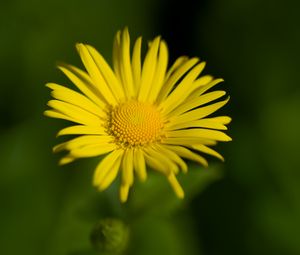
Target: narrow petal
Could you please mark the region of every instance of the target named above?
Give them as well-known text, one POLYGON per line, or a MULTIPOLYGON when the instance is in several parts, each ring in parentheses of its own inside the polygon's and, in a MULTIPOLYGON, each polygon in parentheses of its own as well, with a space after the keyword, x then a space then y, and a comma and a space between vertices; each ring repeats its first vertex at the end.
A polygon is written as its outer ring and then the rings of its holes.
POLYGON ((170 137, 161 141, 162 144, 171 145, 181 145, 185 146, 186 145, 199 144, 204 144, 209 145, 216 144, 216 141, 213 140, 196 137, 191 138, 181 137, 170 137))
POLYGON ((136 41, 133 49, 132 60, 132 70, 134 85, 136 93, 139 91, 141 76, 142 65, 141 62, 141 51, 142 37, 139 37, 136 41))
POLYGON ((172 123, 174 125, 192 121, 200 119, 205 117, 211 114, 222 107, 229 101, 229 96, 227 99, 210 105, 198 108, 194 110, 188 112, 181 115, 170 118, 170 123, 172 123))
POLYGON ((216 117, 210 118, 211 121, 213 121, 221 123, 224 125, 226 125, 230 123, 232 119, 230 117, 226 116, 220 116, 216 117))
POLYGON ((106 174, 101 183, 98 184, 98 187, 100 191, 102 191, 109 187, 113 181, 114 181, 117 176, 119 172, 122 159, 123 151, 120 156, 116 159, 110 170, 106 172, 106 174))
POLYGON ((206 160, 201 156, 195 153, 184 147, 180 146, 173 146, 165 145, 167 148, 173 151, 179 155, 180 156, 184 158, 186 158, 197 162, 206 167, 208 166, 208 164, 206 160))
POLYGON ((204 68, 205 66, 205 62, 202 62, 194 67, 193 69, 189 71, 185 77, 183 79, 164 101, 164 102, 161 103, 161 107, 163 108, 164 113, 168 113, 169 112, 173 109, 180 104, 185 101, 186 97, 189 95, 189 91, 191 88, 190 83, 191 85, 200 74, 204 68))
POLYGON ((106 102, 110 104, 115 105, 117 104, 117 101, 105 80, 102 75, 98 67, 90 53, 85 45, 81 43, 77 44, 76 43, 76 47, 83 63, 91 78, 96 86, 96 88, 106 101, 106 102))
POLYGON ((184 192, 181 186, 177 180, 174 174, 175 173, 171 173, 171 174, 167 176, 167 178, 173 189, 178 198, 183 199, 184 197, 184 192))
POLYGON ((134 178, 133 171, 133 149, 126 149, 126 150, 123 157, 122 166, 122 184, 132 186, 134 178))
POLYGON ((191 91, 192 89, 192 91, 205 85, 207 85, 211 82, 212 82, 214 78, 212 77, 214 76, 209 75, 206 75, 202 76, 195 80, 193 84, 192 85, 191 91))
POLYGON ((124 83, 121 76, 120 63, 120 44, 121 38, 120 40, 121 35, 121 31, 118 31, 115 36, 113 46, 113 65, 114 71, 121 84, 125 84, 124 83))
POLYGON ((110 152, 118 148, 116 146, 114 143, 104 143, 102 144, 97 145, 95 144, 89 145, 82 147, 73 149, 70 151, 70 155, 73 157, 78 158, 93 157, 102 155, 110 152))
POLYGON ((58 67, 70 80, 81 92, 89 98, 103 110, 106 104, 105 101, 103 97, 95 87, 94 83, 93 82, 86 72, 78 68, 71 65, 63 64, 59 64, 58 67))
POLYGON ((225 161, 224 160, 223 156, 214 150, 206 146, 201 144, 196 144, 198 145, 192 145, 191 148, 198 151, 202 152, 215 157, 221 160, 221 161, 225 161))
MULTIPOLYGON (((213 76, 209 75, 205 75, 198 78, 188 86, 190 88, 188 88, 186 97, 185 101, 189 101, 189 100, 199 96, 203 93, 198 93, 197 91, 202 90, 206 86, 211 84, 214 80, 213 76)), ((219 83, 220 81, 216 82, 219 83)))
POLYGON ((58 112, 53 110, 46 110, 45 112, 44 110, 44 115, 48 117, 61 119, 70 121, 75 123, 79 123, 82 124, 78 119, 69 117, 70 116, 65 116, 67 115, 60 113, 62 112, 58 112))
POLYGON ((95 186, 100 186, 104 179, 108 173, 112 168, 116 162, 121 156, 123 152, 122 150, 115 150, 110 153, 102 160, 101 161, 96 168, 95 173, 94 171, 93 184, 95 186))
POLYGON ((183 113, 188 111, 205 104, 217 99, 225 95, 227 93, 224 91, 215 91, 208 93, 184 102, 176 108, 171 111, 167 116, 169 117, 173 115, 180 115, 183 113))
POLYGON ((134 151, 134 156, 133 154, 134 160, 134 168, 138 176, 141 181, 145 181, 147 178, 147 173, 146 168, 144 155, 141 149, 140 148, 136 148, 134 151))
POLYGON ((128 198, 129 188, 130 188, 129 184, 121 184, 120 189, 120 199, 122 203, 125 203, 126 202, 128 198))
POLYGON ((81 108, 74 105, 57 100, 51 100, 48 102, 48 106, 52 108, 56 111, 57 111, 78 121, 78 123, 86 125, 97 126, 101 121, 99 117, 89 112, 84 110, 81 108))
POLYGON ((68 135, 106 135, 106 132, 104 128, 100 126, 91 126, 79 125, 75 125, 77 126, 73 126, 67 127, 63 129, 58 132, 57 136, 68 135))
POLYGON ((220 122, 211 120, 213 118, 206 118, 198 120, 197 120, 173 125, 171 121, 171 123, 167 123, 164 128, 166 131, 182 129, 189 128, 205 128, 221 130, 227 130, 227 127, 221 123, 220 122))
POLYGON ((187 99, 188 102, 190 99, 201 95, 211 88, 215 86, 224 81, 223 79, 219 78, 214 80, 213 80, 207 84, 202 86, 197 86, 197 88, 191 93, 187 99))
POLYGON ((168 173, 172 172, 177 173, 179 172, 178 166, 170 159, 161 153, 156 150, 152 148, 149 147, 144 149, 149 155, 156 159, 156 161, 160 162, 160 166, 161 164, 165 170, 166 169, 168 172, 168 173))
POLYGON ((178 58, 177 58, 175 62, 173 64, 169 69, 166 75, 165 80, 168 80, 169 78, 173 73, 176 69, 177 69, 187 61, 188 61, 189 58, 186 56, 182 56, 178 58))
POLYGON ((156 146, 155 144, 155 148, 157 148, 157 151, 161 153, 171 160, 175 162, 181 168, 184 173, 186 173, 188 169, 187 164, 174 152, 165 147, 165 146, 157 144, 156 146))
POLYGON ((157 57, 160 41, 160 37, 156 37, 152 43, 146 55, 143 65, 141 80, 140 86, 138 94, 138 100, 144 102, 147 98, 149 94, 150 88, 151 90, 151 85, 157 64, 157 57))
POLYGON ((145 153, 145 158, 147 165, 148 165, 154 170, 158 171, 163 174, 167 176, 169 174, 170 174, 169 168, 168 170, 160 161, 159 161, 154 157, 148 153, 145 153))
POLYGON ((183 62, 183 64, 175 70, 165 82, 159 94, 157 99, 157 103, 160 103, 164 101, 165 99, 169 94, 180 79, 200 60, 197 58, 192 58, 187 61, 183 62))
POLYGON ((68 164, 74 161, 76 158, 73 157, 68 154, 68 155, 60 159, 58 164, 61 166, 67 164, 68 164))
POLYGON ((130 38, 128 30, 128 28, 125 28, 121 34, 120 55, 120 61, 119 65, 122 77, 124 88, 128 99, 133 98, 135 94, 133 80, 131 65, 130 56, 130 38))
POLYGON ((104 117, 105 115, 104 111, 97 105, 94 103, 89 99, 83 95, 75 91, 60 85, 52 83, 47 83, 46 86, 52 89, 51 95, 56 99, 59 100, 63 101, 67 103, 72 104, 81 108, 91 113, 99 116, 100 117, 104 117))
POLYGON ((194 129, 190 129, 180 130, 170 131, 166 133, 167 137, 190 138, 199 138, 210 139, 218 141, 231 141, 232 139, 224 133, 220 131, 207 129, 195 128, 194 129))
POLYGON ((90 145, 104 145, 112 142, 113 140, 113 138, 109 136, 101 135, 102 136, 96 135, 84 135, 75 138, 63 143, 57 145, 53 148, 53 152, 59 152, 63 150, 71 150, 78 149, 78 148, 90 145))
POLYGON ((168 63, 168 50, 165 41, 161 41, 159 49, 157 64, 155 72, 153 82, 152 80, 151 88, 147 101, 153 103, 157 98, 158 94, 162 88, 165 77, 166 72, 168 63))
POLYGON ((89 45, 86 45, 87 48, 90 54, 94 60, 103 77, 104 78, 106 83, 111 90, 114 96, 119 100, 124 100, 125 96, 122 85, 121 85, 119 81, 116 77, 114 73, 101 54, 93 47, 89 45))
MULTIPOLYGON (((200 98, 196 96, 198 95, 196 91, 200 88, 202 88, 209 84, 213 79, 213 77, 209 75, 206 75, 199 78, 192 82, 187 82, 185 87, 182 89, 185 90, 180 92, 182 93, 177 93, 177 94, 180 99, 179 100, 175 100, 172 106, 167 109, 164 109, 164 114, 167 115, 173 113, 173 110, 179 107, 183 104, 189 102, 194 99, 198 98, 200 98), (180 94, 185 96, 181 97, 180 97, 180 94)), ((205 63, 204 62, 199 64, 199 65, 203 65, 198 68, 204 67, 205 63)), ((175 92, 177 88, 178 87, 173 91, 175 92)))

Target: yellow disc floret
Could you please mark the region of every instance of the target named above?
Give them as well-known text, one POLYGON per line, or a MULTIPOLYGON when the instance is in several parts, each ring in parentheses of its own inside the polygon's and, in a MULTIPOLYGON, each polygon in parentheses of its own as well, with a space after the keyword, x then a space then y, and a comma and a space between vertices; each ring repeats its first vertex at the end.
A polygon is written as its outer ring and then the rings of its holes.
POLYGON ((161 131, 163 126, 163 122, 161 116, 156 107, 150 104, 140 102, 136 101, 130 101, 119 105, 115 107, 110 111, 108 124, 107 127, 107 132, 111 135, 115 137, 118 144, 126 146, 136 146, 148 144, 157 140, 161 137, 161 131))

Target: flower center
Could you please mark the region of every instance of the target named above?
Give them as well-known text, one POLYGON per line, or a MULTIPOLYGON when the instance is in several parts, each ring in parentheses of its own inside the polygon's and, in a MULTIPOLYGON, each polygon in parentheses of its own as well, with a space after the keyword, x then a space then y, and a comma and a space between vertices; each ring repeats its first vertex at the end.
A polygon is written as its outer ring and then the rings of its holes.
POLYGON ((160 114, 154 106, 150 104, 133 101, 128 102, 124 103, 117 106, 111 110, 108 123, 107 132, 112 135, 116 138, 116 142, 122 145, 128 146, 132 146, 143 145, 153 142, 159 139, 161 135, 163 124, 160 114))

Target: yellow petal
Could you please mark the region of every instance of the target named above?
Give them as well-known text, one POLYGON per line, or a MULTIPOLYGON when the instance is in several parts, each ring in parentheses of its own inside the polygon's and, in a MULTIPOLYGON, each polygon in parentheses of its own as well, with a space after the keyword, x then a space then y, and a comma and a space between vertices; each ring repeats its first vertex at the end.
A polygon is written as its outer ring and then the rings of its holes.
POLYGON ((178 58, 177 58, 175 62, 173 64, 169 69, 166 75, 165 80, 169 80, 168 79, 173 73, 176 69, 177 69, 187 61, 188 61, 189 58, 186 56, 182 56, 178 58))
POLYGON ((163 102, 165 98, 166 98, 173 88, 182 77, 200 60, 197 58, 193 58, 183 62, 183 64, 175 70, 165 82, 158 96, 157 101, 158 103, 163 102))
POLYGON ((144 102, 147 98, 149 94, 150 88, 151 90, 151 85, 155 71, 157 63, 157 57, 160 41, 160 37, 156 37, 150 47, 146 55, 143 65, 140 86, 138 94, 138 100, 144 102))
POLYGON ((219 154, 219 153, 212 149, 206 146, 201 144, 196 144, 198 145, 192 145, 191 148, 195 150, 197 150, 204 153, 214 156, 217 158, 218 158, 223 161, 224 161, 224 160, 223 156, 219 154))
POLYGON ((69 155, 66 156, 60 159, 59 163, 58 163, 60 166, 63 165, 73 162, 76 158, 73 157, 69 155))
POLYGON ((188 122, 180 123, 182 124, 173 125, 172 122, 166 124, 164 128, 167 131, 180 129, 189 128, 205 128, 223 130, 227 130, 227 127, 221 123, 217 121, 211 120, 213 118, 206 118, 202 119, 188 122))
POLYGON ((116 99, 113 94, 98 68, 98 67, 90 53, 84 44, 80 43, 76 44, 77 49, 83 63, 91 78, 96 86, 96 88, 106 101, 108 103, 114 105, 118 104, 117 103, 116 99))
POLYGON ((211 145, 216 143, 215 141, 208 139, 206 139, 198 137, 194 138, 178 137, 170 137, 161 141, 162 144, 175 145, 184 145, 201 144, 206 144, 211 145))
POLYGON ((129 184, 121 184, 120 189, 120 199, 122 203, 125 203, 126 202, 128 198, 129 188, 130 188, 129 184))
POLYGON ((72 119, 77 120, 78 123, 86 125, 96 126, 100 123, 102 122, 99 117, 87 111, 86 111, 79 107, 74 105, 57 100, 51 100, 48 102, 48 106, 61 113, 72 118, 72 119))
POLYGON ((117 176, 120 169, 120 166, 122 158, 123 153, 121 153, 121 155, 117 158, 109 171, 107 171, 107 172, 101 183, 98 184, 98 187, 100 191, 102 191, 109 187, 113 181, 114 181, 117 176))
POLYGON ((171 174, 167 176, 167 178, 173 189, 178 198, 183 199, 184 197, 184 192, 181 186, 177 180, 174 174, 175 173, 171 173, 171 174))
MULTIPOLYGON (((191 101, 191 100, 199 98, 198 96, 197 98, 197 90, 204 87, 213 80, 213 77, 209 75, 206 75, 199 78, 192 82, 187 82, 183 89, 184 90, 180 92, 182 93, 177 93, 178 95, 179 100, 174 100, 174 102, 172 106, 167 109, 164 109, 164 114, 170 116, 175 115, 177 114, 173 114, 173 111, 182 105, 191 101), (182 96, 180 98, 180 95, 184 95, 182 96)), ((199 64, 199 68, 204 67, 205 63, 204 62, 199 64)))
POLYGON ((120 55, 120 61, 119 65, 122 77, 124 88, 126 94, 128 99, 132 98, 135 94, 135 90, 134 89, 132 72, 130 58, 130 38, 127 26, 121 34, 120 55))
POLYGON ((73 157, 78 158, 93 157, 102 155, 117 149, 116 145, 112 143, 102 143, 104 144, 97 145, 95 144, 89 145, 82 147, 73 149, 70 151, 70 155, 73 157))
POLYGON ((130 149, 126 149, 126 150, 123 157, 122 166, 122 184, 125 184, 131 186, 133 183, 133 178, 134 180, 133 173, 133 149, 129 148, 130 149))
POLYGON ((157 144, 156 146, 155 144, 155 148, 157 148, 157 151, 161 153, 171 160, 175 162, 181 168, 184 173, 186 173, 188 169, 187 164, 174 152, 166 148, 165 146, 157 144))
POLYGON ((184 158, 186 158, 197 162, 201 164, 206 167, 208 166, 208 164, 206 160, 201 156, 195 153, 184 147, 180 146, 175 146, 165 145, 167 148, 173 151, 179 155, 180 156, 184 158))
POLYGON ((51 95, 56 99, 59 100, 72 104, 92 113, 101 117, 104 117, 105 115, 104 111, 97 105, 94 103, 89 99, 81 94, 77 92, 60 85, 52 83, 47 83, 46 86, 52 89, 51 95))
POLYGON ((153 80, 151 86, 151 88, 147 101, 153 103, 156 99, 163 85, 164 80, 168 63, 168 50, 165 41, 161 41, 159 49, 157 64, 153 80))
POLYGON ((78 121, 78 120, 65 115, 66 114, 63 114, 59 112, 52 110, 46 110, 45 112, 44 110, 44 115, 48 117, 62 119, 70 121, 76 123, 80 123, 80 121, 78 121))
POLYGON ((213 121, 221 123, 224 125, 225 125, 229 124, 232 120, 230 117, 226 116, 220 116, 216 117, 210 118, 211 121, 213 121))
POLYGON ((80 69, 71 65, 63 64, 61 64, 57 66, 70 80, 81 92, 89 98, 102 109, 104 109, 105 105, 105 101, 103 97, 95 87, 92 80, 91 79, 88 75, 87 73, 80 69))
POLYGON ((148 153, 145 153, 145 158, 147 165, 148 165, 154 170, 158 171, 163 174, 166 175, 170 174, 170 170, 166 168, 163 164, 154 157, 148 153))
POLYGON ((172 123, 172 125, 180 124, 196 120, 201 119, 211 114, 222 107, 229 101, 229 96, 227 99, 207 106, 201 107, 183 114, 178 116, 173 116, 175 117, 170 118, 170 123, 172 123))
MULTIPOLYGON (((162 164, 165 173, 169 173, 171 172, 178 173, 179 171, 178 166, 170 159, 164 155, 160 152, 150 147, 146 148, 143 150, 152 157, 155 158, 156 161, 160 163, 161 166, 162 164)), ((160 170, 159 168, 158 170, 160 170)))
POLYGON ((68 135, 106 135, 106 132, 104 128, 100 126, 91 126, 79 125, 75 125, 77 126, 73 126, 67 127, 63 129, 58 132, 57 136, 68 135))
POLYGON ((121 76, 120 63, 120 41, 121 31, 119 30, 116 34, 114 39, 113 48, 113 65, 114 71, 117 77, 121 83, 121 84, 125 84, 124 83, 121 76))
POLYGON ((102 160, 101 161, 96 168, 95 173, 94 171, 93 184, 94 186, 98 186, 101 185, 101 184, 108 173, 112 168, 118 159, 123 153, 123 151, 121 150, 114 150, 109 154, 102 160))
POLYGON ((190 138, 201 138, 214 140, 219 141, 231 141, 232 139, 224 133, 220 131, 207 129, 197 128, 192 129, 178 130, 172 131, 168 131, 166 134, 167 137, 190 138))
POLYGON ((186 75, 183 79, 164 101, 164 102, 161 103, 164 113, 168 113, 169 112, 184 101, 189 94, 191 89, 191 85, 200 74, 204 68, 205 66, 205 62, 202 62, 191 69, 186 75))
POLYGON ((219 98, 225 95, 227 93, 224 91, 214 91, 209 93, 208 93, 184 102, 168 114, 169 117, 173 115, 179 115, 183 113, 210 102, 219 98))
POLYGON ((220 78, 219 78, 217 79, 216 79, 203 86, 199 86, 194 90, 193 91, 187 99, 188 100, 192 99, 191 98, 199 96, 206 92, 208 90, 221 82, 225 81, 224 80, 220 78))
POLYGON ((147 178, 147 173, 146 168, 144 155, 141 149, 140 148, 136 148, 134 151, 134 156, 133 154, 134 160, 134 168, 137 174, 141 181, 145 181, 147 178))
POLYGON ((195 80, 192 85, 193 88, 192 89, 200 88, 201 87, 208 84, 213 81, 213 76, 209 75, 206 75, 202 76, 195 80))
POLYGON ((53 152, 58 152, 64 150, 73 150, 84 146, 93 145, 100 145, 107 144, 113 141, 113 138, 109 136, 103 135, 104 136, 94 135, 82 135, 84 136, 77 137, 68 141, 57 145, 53 148, 53 152))
POLYGON ((103 57, 95 48, 89 45, 85 45, 94 60, 103 77, 104 78, 107 85, 118 100, 124 100, 125 96, 122 86, 112 70, 103 57))
POLYGON ((142 67, 141 62, 141 51, 142 37, 139 37, 136 41, 133 49, 132 60, 132 71, 135 88, 136 91, 139 91, 140 82, 141 78, 141 71, 142 67))

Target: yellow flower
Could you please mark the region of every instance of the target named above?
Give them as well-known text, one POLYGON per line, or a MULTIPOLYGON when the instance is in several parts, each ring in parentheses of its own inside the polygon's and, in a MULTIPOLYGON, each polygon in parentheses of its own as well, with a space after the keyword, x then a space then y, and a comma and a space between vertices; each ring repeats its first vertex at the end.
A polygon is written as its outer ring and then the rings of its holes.
POLYGON ((71 65, 64 64, 57 66, 74 84, 80 92, 75 91, 54 83, 48 83, 47 87, 51 89, 54 100, 50 100, 47 105, 53 109, 44 111, 46 116, 63 119, 77 124, 58 131, 58 136, 65 135, 81 135, 54 147, 54 152, 68 151, 67 155, 60 160, 60 164, 70 163, 78 158, 106 155, 96 168, 93 179, 93 184, 101 190, 106 190, 121 171, 120 201, 126 202, 130 188, 133 184, 135 175, 142 181, 146 180, 147 174, 146 165, 166 176, 176 194, 180 198, 184 198, 184 192, 176 177, 180 170, 187 172, 188 167, 183 158, 195 161, 206 167, 208 162, 198 152, 208 154, 223 160, 221 155, 209 147, 220 141, 228 141, 232 139, 221 131, 228 129, 224 126, 232 120, 228 116, 212 117, 207 117, 226 104, 229 98, 209 104, 210 102, 225 96, 225 91, 206 92, 211 88, 224 80, 216 79, 209 75, 199 76, 205 66, 205 62, 200 62, 198 58, 179 57, 168 70, 168 49, 165 41, 157 36, 150 44, 142 64, 141 59, 141 36, 134 43, 132 57, 130 53, 130 39, 128 29, 118 31, 114 40, 113 53, 113 70, 107 63, 101 54, 95 50, 92 46, 80 43, 76 47, 86 70, 86 72, 71 65))

